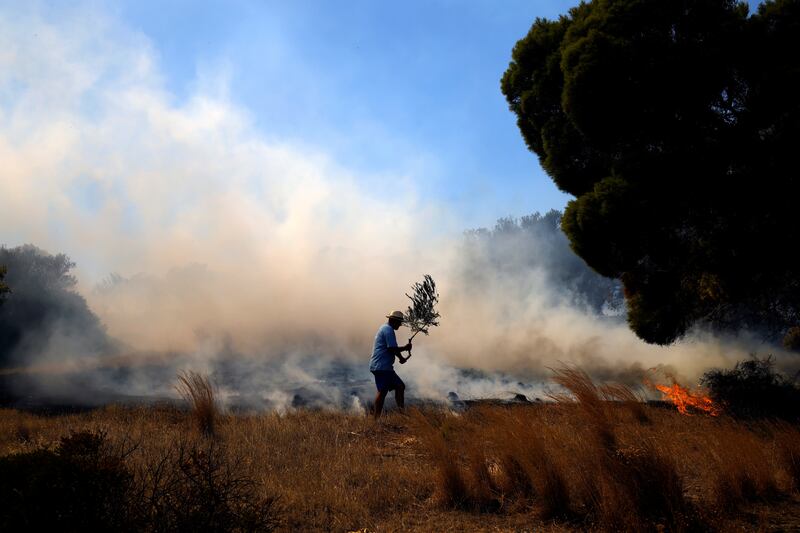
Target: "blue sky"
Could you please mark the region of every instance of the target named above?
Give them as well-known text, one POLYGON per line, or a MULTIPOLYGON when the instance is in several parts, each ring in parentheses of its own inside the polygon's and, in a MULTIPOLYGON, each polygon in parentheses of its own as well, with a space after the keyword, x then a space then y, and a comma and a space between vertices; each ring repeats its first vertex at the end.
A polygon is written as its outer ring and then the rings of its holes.
POLYGON ((405 173, 414 175, 423 196, 443 201, 467 227, 492 224, 497 217, 563 208, 569 197, 558 191, 525 147, 498 86, 509 60, 511 48, 527 31, 535 16, 556 17, 573 3, 560 1, 454 2, 326 2, 320 1, 272 2, 149 2, 135 1, 116 5, 118 17, 151 40, 168 85, 177 98, 190 93, 207 73, 225 74, 227 96, 249 111, 259 130, 268 138, 311 145, 327 152, 339 163, 359 173, 376 177, 373 186, 392 190, 381 176, 405 173))

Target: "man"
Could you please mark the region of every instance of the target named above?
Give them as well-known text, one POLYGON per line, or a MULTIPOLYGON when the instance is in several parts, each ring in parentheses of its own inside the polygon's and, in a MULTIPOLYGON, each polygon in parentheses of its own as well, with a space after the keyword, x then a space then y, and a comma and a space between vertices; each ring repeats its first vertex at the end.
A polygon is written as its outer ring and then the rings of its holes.
POLYGON ((396 402, 400 409, 404 409, 404 383, 394 371, 393 366, 395 356, 402 365, 408 360, 412 346, 410 342, 402 347, 398 347, 396 339, 395 332, 403 324, 404 316, 401 311, 394 311, 388 316, 388 322, 379 328, 375 338, 373 351, 370 362, 370 370, 375 377, 377 392, 375 403, 374 415, 377 420, 382 412, 385 399, 389 391, 394 390, 396 402), (402 351, 408 351, 409 355, 405 358, 401 355, 402 351))

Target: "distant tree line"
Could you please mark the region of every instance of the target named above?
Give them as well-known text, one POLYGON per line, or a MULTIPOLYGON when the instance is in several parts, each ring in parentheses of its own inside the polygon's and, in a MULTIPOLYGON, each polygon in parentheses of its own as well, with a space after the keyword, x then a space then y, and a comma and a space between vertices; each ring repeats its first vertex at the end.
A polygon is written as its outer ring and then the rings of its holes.
POLYGON ((614 315, 624 315, 624 301, 620 283, 616 280, 606 278, 593 271, 570 248, 568 239, 560 227, 561 213, 555 209, 543 215, 537 212, 519 219, 501 217, 492 229, 481 228, 465 232, 464 255, 462 268, 468 284, 481 284, 487 277, 500 278, 518 284, 522 291, 525 280, 537 276, 542 276, 546 290, 553 298, 570 303, 599 314, 614 315))

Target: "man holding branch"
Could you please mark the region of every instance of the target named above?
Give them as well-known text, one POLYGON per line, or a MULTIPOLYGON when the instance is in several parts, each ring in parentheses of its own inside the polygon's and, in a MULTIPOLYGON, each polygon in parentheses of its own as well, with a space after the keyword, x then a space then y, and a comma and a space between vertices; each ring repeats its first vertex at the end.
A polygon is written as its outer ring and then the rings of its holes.
POLYGON ((400 409, 404 409, 404 398, 405 384, 393 370, 395 356, 402 365, 411 357, 412 340, 420 331, 427 335, 430 327, 438 326, 439 313, 434 309, 439 298, 434 281, 429 275, 425 275, 422 283, 416 283, 412 286, 413 295, 405 294, 413 302, 405 315, 400 311, 394 311, 386 317, 389 321, 380 327, 376 335, 370 363, 370 370, 375 377, 377 391, 374 414, 376 419, 381 415, 386 397, 389 391, 394 390, 397 404, 400 409), (404 322, 413 333, 406 346, 398 347, 395 333, 404 322), (403 351, 409 352, 406 357, 401 356, 403 351))
POLYGON ((401 311, 394 311, 386 316, 389 320, 379 328, 375 337, 374 347, 370 362, 370 370, 375 377, 377 391, 374 414, 376 419, 381 415, 385 399, 389 391, 394 390, 397 405, 400 409, 404 409, 404 398, 405 384, 395 372, 393 367, 395 356, 402 365, 407 361, 409 356, 403 357, 401 352, 406 351, 410 352, 412 347, 410 342, 402 347, 398 347, 396 339, 395 332, 403 324, 404 316, 401 311))

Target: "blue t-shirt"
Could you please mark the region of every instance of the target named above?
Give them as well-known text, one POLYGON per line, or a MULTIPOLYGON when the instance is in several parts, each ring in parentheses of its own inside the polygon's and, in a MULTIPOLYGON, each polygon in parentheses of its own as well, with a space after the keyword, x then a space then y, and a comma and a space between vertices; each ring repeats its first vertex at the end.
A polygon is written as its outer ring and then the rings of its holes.
POLYGON ((394 329, 388 324, 383 324, 378 330, 375 337, 373 352, 370 361, 370 371, 393 370, 394 356, 388 350, 389 347, 398 347, 394 329))

